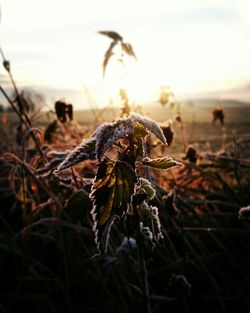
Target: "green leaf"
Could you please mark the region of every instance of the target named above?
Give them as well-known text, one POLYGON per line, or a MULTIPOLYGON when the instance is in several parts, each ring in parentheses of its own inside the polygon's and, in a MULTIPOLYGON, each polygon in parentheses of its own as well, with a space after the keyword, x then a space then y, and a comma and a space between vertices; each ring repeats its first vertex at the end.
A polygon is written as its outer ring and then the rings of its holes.
POLYGON ((130 204, 132 196, 134 192, 134 188, 136 181, 136 176, 134 171, 127 163, 119 161, 115 162, 109 159, 105 159, 99 164, 96 177, 92 187, 92 191, 90 195, 94 206, 91 213, 94 221, 94 225, 93 229, 95 233, 96 242, 98 248, 101 253, 106 253, 107 247, 110 229, 115 219, 123 217, 126 214, 130 204))
POLYGON ((148 158, 144 158, 142 161, 142 164, 148 166, 152 167, 156 169, 168 169, 177 166, 182 166, 182 163, 178 162, 178 161, 173 159, 169 157, 161 157, 163 158, 152 159, 148 158))
POLYGON ((155 197, 155 190, 152 186, 150 181, 144 178, 140 178, 138 183, 139 187, 137 189, 137 193, 145 193, 147 195, 147 199, 150 201, 151 200, 155 197))

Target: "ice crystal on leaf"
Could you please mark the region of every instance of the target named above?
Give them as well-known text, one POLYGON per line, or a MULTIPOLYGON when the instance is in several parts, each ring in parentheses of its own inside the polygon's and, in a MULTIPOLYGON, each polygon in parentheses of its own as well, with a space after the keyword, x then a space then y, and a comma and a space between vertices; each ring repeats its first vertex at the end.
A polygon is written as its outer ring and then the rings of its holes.
POLYGON ((147 157, 146 157, 142 160, 142 164, 148 166, 152 167, 156 169, 167 169, 178 166, 182 166, 182 164, 176 160, 170 157, 164 157, 155 159, 151 159, 147 157))
POLYGON ((135 122, 141 123, 144 127, 150 131, 161 141, 166 145, 167 145, 166 139, 160 126, 153 120, 147 117, 141 115, 137 113, 132 113, 129 118, 132 122, 136 123, 135 122))
POLYGON ((64 170, 73 166, 85 160, 92 160, 96 159, 94 149, 96 142, 95 138, 93 138, 84 141, 72 151, 68 154, 64 161, 58 166, 57 171, 58 172, 62 170, 64 170))
POLYGON ((133 133, 134 129, 134 125, 127 119, 121 119, 113 123, 105 123, 99 127, 96 131, 94 135, 96 139, 96 156, 98 160, 101 160, 103 156, 108 149, 110 149, 113 144, 120 139, 124 138, 125 136, 130 134, 133 133))
POLYGON ((132 113, 129 117, 123 119, 119 119, 118 121, 111 123, 105 123, 100 126, 93 135, 96 139, 96 155, 99 161, 101 160, 106 151, 118 140, 126 137, 126 135, 133 134, 138 123, 142 124, 143 126, 154 134, 159 139, 167 146, 167 143, 164 135, 160 127, 156 122, 151 119, 136 113, 132 113))

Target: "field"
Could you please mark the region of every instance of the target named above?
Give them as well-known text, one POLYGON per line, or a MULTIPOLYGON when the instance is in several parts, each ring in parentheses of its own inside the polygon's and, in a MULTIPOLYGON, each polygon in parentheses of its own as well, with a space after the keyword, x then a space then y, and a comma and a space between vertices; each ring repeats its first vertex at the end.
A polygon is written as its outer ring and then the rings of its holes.
POLYGON ((222 128, 219 120, 212 124, 212 114, 213 106, 197 105, 191 107, 183 106, 180 111, 181 121, 176 118, 176 111, 156 104, 144 108, 142 113, 156 121, 152 122, 141 116, 125 116, 123 124, 113 122, 111 126, 104 126, 93 133, 99 125, 119 117, 121 110, 108 108, 103 110, 74 112, 74 119, 69 118, 69 109, 66 105, 67 120, 59 113, 34 115, 21 113, 21 117, 32 125, 17 131, 20 120, 14 112, 1 114, 0 135, 1 140, 0 155, 0 312, 22 313, 31 312, 105 312, 109 313, 116 312, 185 312, 196 313, 211 312, 215 313, 232 312, 246 313, 250 311, 250 270, 249 266, 250 226, 249 222, 250 198, 250 108, 246 105, 224 106, 225 123, 222 128), (173 141, 166 147, 160 129, 165 129, 168 119, 172 119, 173 141), (92 136, 93 140, 70 153, 83 140, 92 136), (143 159, 145 152, 150 160, 143 159), (109 178, 109 166, 113 168, 109 178), (90 149, 95 149, 95 157, 90 149), (146 181, 146 187, 141 184, 146 181))

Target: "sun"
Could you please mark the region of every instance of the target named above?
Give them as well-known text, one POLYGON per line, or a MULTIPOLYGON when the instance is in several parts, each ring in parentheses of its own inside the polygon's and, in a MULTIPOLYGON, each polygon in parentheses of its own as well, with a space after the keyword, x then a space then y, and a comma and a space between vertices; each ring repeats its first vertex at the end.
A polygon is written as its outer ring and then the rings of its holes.
POLYGON ((133 60, 126 58, 122 63, 120 59, 113 58, 115 59, 111 60, 107 68, 106 73, 103 84, 107 94, 111 98, 116 98, 119 93, 119 89, 125 89, 130 101, 136 104, 140 104, 149 101, 153 99, 158 86, 153 81, 153 84, 151 79, 145 75, 145 71, 143 72, 140 68, 140 62, 137 60, 133 60))

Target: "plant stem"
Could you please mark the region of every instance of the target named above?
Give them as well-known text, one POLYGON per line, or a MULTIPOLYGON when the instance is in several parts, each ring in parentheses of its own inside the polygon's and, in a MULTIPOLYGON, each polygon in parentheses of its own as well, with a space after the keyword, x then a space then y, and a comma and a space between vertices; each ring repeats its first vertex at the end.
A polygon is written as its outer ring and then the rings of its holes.
MULTIPOLYGON (((13 102, 5 91, 0 84, 0 90, 4 96, 11 106, 12 108, 19 118, 21 122, 22 123, 24 124, 26 128, 30 130, 31 129, 30 124, 30 120, 29 123, 24 119, 22 114, 18 111, 13 102)), ((30 133, 33 140, 39 153, 41 157, 44 162, 44 164, 46 163, 46 159, 42 151, 39 143, 37 138, 33 132, 32 130, 31 133, 30 133)))
POLYGON ((186 152, 186 143, 184 131, 184 126, 182 121, 181 119, 181 123, 180 121, 182 135, 183 147, 184 152, 186 152))
POLYGON ((143 296, 143 300, 145 307, 143 311, 143 312, 147 313, 151 313, 150 305, 149 290, 148 285, 148 281, 146 265, 145 257, 144 253, 142 240, 140 230, 138 230, 138 256, 140 275, 142 292, 143 296))

